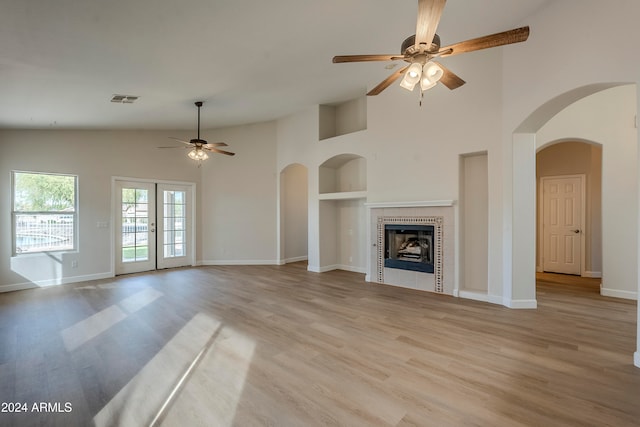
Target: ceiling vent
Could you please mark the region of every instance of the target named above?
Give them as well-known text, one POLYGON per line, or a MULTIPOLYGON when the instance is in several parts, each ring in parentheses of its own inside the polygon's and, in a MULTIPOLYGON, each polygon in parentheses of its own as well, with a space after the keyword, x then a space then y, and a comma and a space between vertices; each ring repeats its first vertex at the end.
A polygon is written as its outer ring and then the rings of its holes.
POLYGON ((139 98, 138 96, 126 95, 114 94, 111 99, 110 101, 114 103, 132 103, 138 99, 139 98))

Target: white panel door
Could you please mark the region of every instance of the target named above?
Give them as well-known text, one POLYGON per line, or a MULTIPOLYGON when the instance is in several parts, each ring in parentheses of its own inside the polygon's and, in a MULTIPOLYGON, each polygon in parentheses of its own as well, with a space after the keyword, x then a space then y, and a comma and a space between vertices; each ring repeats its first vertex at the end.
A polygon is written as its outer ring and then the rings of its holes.
POLYGON ((192 244, 191 240, 192 234, 192 190, 191 186, 167 184, 158 184, 157 189, 157 218, 158 230, 157 237, 158 241, 157 268, 170 268, 191 265, 193 264, 192 244))
POLYGON ((542 178, 543 197, 543 271, 550 272, 578 275, 581 274, 583 219, 583 179, 579 176, 542 178))
POLYGON ((156 226, 155 183, 126 181, 116 181, 115 189, 116 193, 116 264, 116 274, 125 274, 152 270, 156 269, 156 226))

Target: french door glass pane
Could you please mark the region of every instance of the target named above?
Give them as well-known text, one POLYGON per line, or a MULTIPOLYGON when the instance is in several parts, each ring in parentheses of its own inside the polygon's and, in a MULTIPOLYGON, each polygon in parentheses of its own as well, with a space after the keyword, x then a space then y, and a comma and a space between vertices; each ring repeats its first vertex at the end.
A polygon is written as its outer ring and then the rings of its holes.
POLYGON ((122 188, 122 262, 129 262, 144 261, 148 260, 148 237, 149 227, 148 190, 144 189, 128 188, 122 188))
POLYGON ((185 256, 184 239, 184 229, 186 222, 185 210, 186 196, 186 191, 172 191, 165 190, 163 196, 164 228, 164 247, 163 253, 165 258, 170 258, 174 257, 185 256))

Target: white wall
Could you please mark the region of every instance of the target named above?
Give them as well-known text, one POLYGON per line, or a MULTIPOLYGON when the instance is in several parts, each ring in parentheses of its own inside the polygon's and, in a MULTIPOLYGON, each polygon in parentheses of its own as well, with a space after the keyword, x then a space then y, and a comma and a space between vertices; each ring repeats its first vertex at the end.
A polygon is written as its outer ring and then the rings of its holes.
POLYGON ((204 138, 210 141, 223 141, 230 145, 228 150, 236 153, 235 157, 213 156, 202 164, 201 207, 200 211, 202 220, 200 231, 202 239, 202 253, 201 262, 206 265, 211 264, 278 264, 277 240, 278 176, 276 161, 276 122, 267 122, 257 124, 204 131, 204 138))
MULTIPOLYGON (((450 58, 448 66, 467 80, 468 84, 452 92, 441 85, 425 93, 422 108, 418 103, 418 94, 405 91, 394 85, 378 96, 367 98, 367 129, 323 140, 318 139, 318 128, 322 125, 323 115, 318 108, 302 111, 278 121, 278 166, 283 167, 291 163, 305 164, 309 169, 309 269, 319 271, 321 266, 342 261, 331 259, 330 254, 320 256, 321 222, 325 222, 322 229, 329 229, 328 224, 317 215, 320 211, 319 203, 328 204, 322 209, 328 211, 331 202, 318 201, 319 166, 326 160, 343 153, 352 153, 363 157, 366 162, 366 202, 446 200, 459 200, 459 154, 483 151, 494 153, 499 159, 501 102, 500 85, 500 50, 490 50, 481 55, 473 55, 450 58)), ((489 202, 489 227, 495 232, 501 230, 500 209, 489 202)), ((488 275, 496 290, 501 291, 500 272, 490 265, 488 275)), ((500 163, 489 168, 489 181, 500 181, 500 163)), ((500 259, 500 252, 495 250, 496 239, 490 239, 490 245, 493 249, 493 258, 500 259)), ((489 190, 489 200, 497 198, 495 185, 489 190)), ((356 223, 345 226, 345 230, 357 230, 361 227, 356 223)), ((359 237, 366 241, 366 233, 359 237)))
POLYGON ((111 204, 111 176, 190 182, 200 184, 200 173, 194 162, 187 158, 184 150, 158 150, 157 146, 172 146, 168 136, 182 135, 179 131, 163 132, 135 131, 67 131, 48 130, 44 131, 0 131, 0 200, 4 201, 0 210, 0 270, 0 291, 39 285, 49 285, 110 276, 113 272, 111 262, 113 256, 111 242, 113 231, 111 204), (78 175, 78 251, 63 253, 11 255, 10 178, 12 170, 61 173, 78 175), (109 228, 97 228, 97 222, 109 222, 109 228), (71 260, 77 261, 77 268, 71 268, 71 260))

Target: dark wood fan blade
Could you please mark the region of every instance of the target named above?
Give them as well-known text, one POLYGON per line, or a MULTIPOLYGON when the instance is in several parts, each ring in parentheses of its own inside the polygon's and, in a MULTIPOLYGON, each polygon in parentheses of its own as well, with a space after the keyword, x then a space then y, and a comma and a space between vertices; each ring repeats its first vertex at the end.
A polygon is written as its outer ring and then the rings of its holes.
POLYGON ((189 142, 173 137, 170 137, 168 138, 185 144, 192 146, 190 145, 193 145, 189 142))
POLYGON ((459 87, 467 83, 454 73, 440 63, 434 61, 437 65, 441 67, 444 73, 440 80, 441 83, 451 90, 457 89, 459 87))
POLYGON ((429 48, 435 35, 446 1, 447 0, 419 0, 418 5, 418 12, 416 29, 415 46, 416 50, 420 50, 421 43, 423 47, 422 51, 429 48))
POLYGON ((359 62, 378 61, 390 61, 404 59, 404 56, 395 54, 393 55, 354 55, 334 56, 333 63, 359 62))
POLYGON ((215 148, 210 148, 206 147, 208 148, 203 148, 205 149, 216 153, 223 154, 231 156, 233 156, 236 154, 231 152, 215 148))
POLYGON ((409 66, 405 66, 392 74, 379 84, 367 93, 367 96, 373 96, 377 95, 387 88, 403 74, 409 66))
POLYGON ((529 26, 519 28, 510 30, 503 32, 465 41, 441 48, 439 52, 443 52, 442 56, 449 56, 469 52, 526 41, 529 35, 529 26))
POLYGON ((215 143, 208 143, 203 145, 204 148, 211 148, 223 146, 228 146, 226 143, 222 142, 217 142, 215 143))

